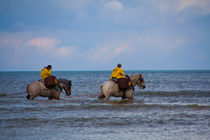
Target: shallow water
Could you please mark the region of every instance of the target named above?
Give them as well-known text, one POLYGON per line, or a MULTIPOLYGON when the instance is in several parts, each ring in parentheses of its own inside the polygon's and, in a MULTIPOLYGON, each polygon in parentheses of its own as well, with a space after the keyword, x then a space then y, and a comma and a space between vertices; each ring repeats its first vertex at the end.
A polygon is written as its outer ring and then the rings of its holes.
POLYGON ((126 74, 133 74, 141 72, 143 74, 146 84, 146 89, 143 90, 136 87, 134 94, 134 100, 122 100, 119 98, 111 97, 110 101, 98 101, 97 97, 99 93, 99 84, 108 79, 111 73, 110 71, 86 71, 78 72, 69 71, 65 72, 53 72, 59 78, 64 78, 72 80, 72 95, 67 97, 64 92, 61 95, 61 100, 48 101, 47 98, 39 97, 32 101, 26 99, 26 88, 27 84, 40 78, 39 72, 0 72, 0 79, 1 83, 0 88, 0 140, 16 139, 25 140, 49 139, 53 140, 64 139, 94 139, 98 140, 117 139, 141 139, 145 140, 152 139, 196 139, 206 140, 210 138, 210 71, 127 71, 126 74))

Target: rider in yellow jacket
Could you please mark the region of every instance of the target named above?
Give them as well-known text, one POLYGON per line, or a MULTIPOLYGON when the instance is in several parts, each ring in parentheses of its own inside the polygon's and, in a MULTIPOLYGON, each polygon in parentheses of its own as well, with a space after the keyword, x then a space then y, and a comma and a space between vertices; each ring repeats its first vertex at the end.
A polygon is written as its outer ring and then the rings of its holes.
POLYGON ((121 67, 121 64, 118 64, 116 68, 114 68, 112 73, 111 76, 111 80, 115 81, 120 78, 125 78, 124 74, 125 76, 124 72, 121 67))
MULTIPOLYGON (((41 76, 43 80, 48 77, 51 76, 52 71, 52 67, 53 66, 49 65, 48 66, 43 68, 40 75, 41 75, 41 76)), ((55 89, 58 89, 58 82, 56 78, 55 79, 55 85, 56 83, 55 89)))
POLYGON ((52 67, 53 66, 49 65, 48 66, 43 68, 41 72, 41 76, 43 80, 44 79, 50 76, 52 72, 52 67))

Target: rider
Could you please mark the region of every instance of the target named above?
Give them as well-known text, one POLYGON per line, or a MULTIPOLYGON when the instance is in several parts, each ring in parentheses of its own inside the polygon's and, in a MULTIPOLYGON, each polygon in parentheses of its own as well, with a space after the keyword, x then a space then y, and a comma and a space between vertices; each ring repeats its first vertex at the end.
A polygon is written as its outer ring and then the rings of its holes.
POLYGON ((52 71, 52 67, 53 66, 49 65, 48 66, 43 68, 41 72, 41 76, 43 80, 48 77, 51 76, 52 71))
POLYGON ((111 76, 111 80, 115 82, 117 82, 119 78, 125 78, 124 74, 125 76, 124 72, 121 67, 121 64, 118 64, 116 68, 113 69, 111 76))
MULTIPOLYGON (((48 66, 43 68, 40 75, 41 75, 41 76, 45 83, 46 78, 50 77, 52 72, 52 67, 53 66, 49 65, 48 66)), ((55 84, 55 89, 58 89, 58 83, 56 79, 56 77, 54 78, 55 82, 54 80, 55 84)))
POLYGON ((116 84, 117 82, 119 87, 123 92, 124 90, 122 98, 124 99, 125 97, 126 99, 125 90, 129 88, 130 85, 131 87, 131 83, 129 78, 127 74, 125 78, 125 76, 124 72, 121 67, 121 64, 118 64, 116 68, 113 69, 111 76, 111 80, 115 82, 116 84))

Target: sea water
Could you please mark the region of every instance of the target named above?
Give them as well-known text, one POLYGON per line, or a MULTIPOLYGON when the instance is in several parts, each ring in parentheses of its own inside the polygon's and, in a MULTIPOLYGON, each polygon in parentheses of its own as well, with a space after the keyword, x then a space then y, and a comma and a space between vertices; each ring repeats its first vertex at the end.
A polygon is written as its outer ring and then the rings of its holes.
POLYGON ((28 100, 24 97, 27 95, 26 90, 27 84, 40 79, 40 72, 0 72, 0 140, 41 140, 45 139, 56 140, 62 139, 63 140, 84 140, 88 139, 99 140, 117 139, 126 140, 146 140, 161 139, 174 140, 178 139, 201 140, 205 140, 210 139, 210 70, 205 71, 126 71, 125 73, 130 75, 138 73, 142 73, 146 84, 146 89, 141 89, 136 86, 134 93, 134 100, 123 100, 111 96, 110 101, 98 101, 99 89, 99 85, 110 78, 111 71, 57 71, 52 73, 58 78, 64 78, 72 81, 72 94, 66 97, 65 92, 61 93, 60 100, 52 100, 50 101, 43 97, 38 97, 33 100, 28 100))

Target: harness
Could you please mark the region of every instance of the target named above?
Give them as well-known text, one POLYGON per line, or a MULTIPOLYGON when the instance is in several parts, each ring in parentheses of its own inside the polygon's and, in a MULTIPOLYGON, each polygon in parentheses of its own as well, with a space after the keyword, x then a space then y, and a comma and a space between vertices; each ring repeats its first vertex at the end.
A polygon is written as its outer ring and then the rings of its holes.
POLYGON ((129 76, 127 75, 125 75, 128 79, 131 84, 132 85, 127 88, 130 89, 132 88, 134 92, 134 90, 135 90, 132 82, 131 81, 129 76))
MULTIPOLYGON (((127 75, 125 75, 131 83, 131 87, 130 85, 128 89, 131 89, 132 88, 134 92, 135 90, 135 89, 132 82, 131 81, 129 76, 127 75)), ((139 77, 139 81, 142 82, 144 81, 142 77, 139 77)), ((135 84, 136 85, 138 81, 138 79, 135 84)))
MULTIPOLYGON (((133 89, 134 92, 135 90, 134 86, 131 80, 130 79, 129 75, 125 75, 125 76, 129 81, 131 84, 132 85, 128 86, 128 88, 120 91, 123 91, 123 95, 122 98, 125 99, 126 98, 125 95, 125 91, 129 89, 133 89)), ((143 82, 144 81, 142 77, 140 76, 138 80, 137 80, 135 84, 136 85, 139 79, 140 82, 143 82)), ((117 82, 112 79, 115 83, 119 83, 117 82)))
MULTIPOLYGON (((124 75, 126 76, 128 80, 131 84, 132 85, 128 86, 128 88, 123 90, 123 94, 122 99, 125 99, 126 98, 125 93, 125 91, 129 89, 133 89, 134 92, 134 87, 132 82, 131 81, 129 76, 128 75, 124 75)), ((128 84, 129 84, 129 83, 128 82, 128 84)))

